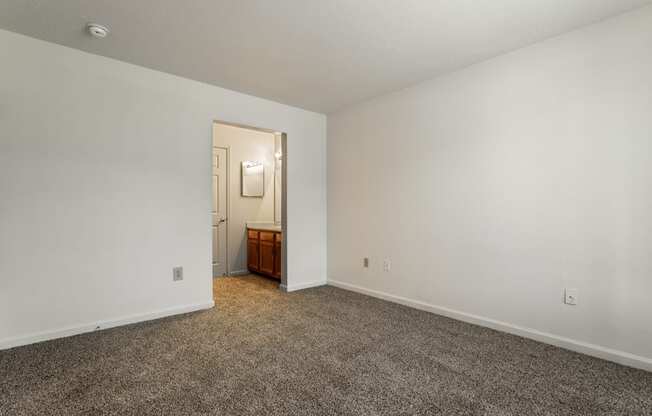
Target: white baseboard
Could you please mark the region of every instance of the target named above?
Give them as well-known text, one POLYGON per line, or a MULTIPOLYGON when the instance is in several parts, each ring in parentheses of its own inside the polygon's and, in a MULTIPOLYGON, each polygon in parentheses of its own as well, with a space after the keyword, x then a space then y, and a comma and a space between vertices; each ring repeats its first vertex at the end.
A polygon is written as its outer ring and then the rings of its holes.
POLYGON ((229 274, 229 276, 233 277, 237 276, 241 276, 251 274, 251 273, 249 270, 245 269, 243 270, 231 271, 229 274))
POLYGON ((328 282, 324 280, 320 281, 316 281, 291 285, 287 285, 281 284, 280 286, 281 290, 285 291, 286 292, 292 292, 305 289, 316 287, 323 286, 328 284, 328 282))
POLYGON ((209 302, 192 304, 174 307, 146 313, 142 314, 136 314, 118 318, 62 328, 54 330, 38 332, 22 336, 4 339, 0 340, 0 350, 61 338, 130 324, 157 319, 165 317, 213 308, 216 304, 212 300, 209 302))
POLYGON ((543 332, 534 329, 523 327, 500 321, 455 310, 374 290, 335 280, 328 279, 328 284, 333 286, 418 309, 451 318, 523 337, 602 359, 643 370, 652 371, 652 359, 605 347, 543 332))

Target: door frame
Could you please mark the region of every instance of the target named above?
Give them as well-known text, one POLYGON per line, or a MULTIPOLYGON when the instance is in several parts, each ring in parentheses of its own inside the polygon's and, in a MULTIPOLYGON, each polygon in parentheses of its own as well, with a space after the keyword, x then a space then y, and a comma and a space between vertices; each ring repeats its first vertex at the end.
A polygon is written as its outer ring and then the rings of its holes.
MULTIPOLYGON (((226 253, 225 260, 225 276, 230 276, 229 247, 229 233, 230 211, 230 146, 215 146, 212 142, 211 153, 212 158, 212 149, 220 149, 225 150, 226 154, 226 191, 225 189, 226 197, 226 219, 225 226, 226 230, 225 243, 225 249, 226 253)), ((213 275, 212 278, 216 278, 213 275)), ((212 188, 211 193, 212 195, 212 188)))
MULTIPOLYGON (((281 228, 282 232, 281 265, 282 271, 280 289, 285 291, 287 287, 288 244, 287 231, 288 233, 287 220, 287 178, 288 174, 287 165, 287 145, 288 135, 284 132, 272 129, 264 128, 217 119, 213 119, 211 126, 211 155, 213 146, 214 147, 227 149, 227 166, 230 171, 230 150, 229 146, 214 146, 213 124, 219 124, 274 134, 281 134, 281 140, 282 157, 281 182, 282 186, 281 195, 281 228)), ((228 258, 228 227, 230 216, 231 204, 230 197, 227 197, 227 276, 231 276, 230 265, 228 258)), ((230 172, 227 170, 227 192, 230 196, 230 172)))

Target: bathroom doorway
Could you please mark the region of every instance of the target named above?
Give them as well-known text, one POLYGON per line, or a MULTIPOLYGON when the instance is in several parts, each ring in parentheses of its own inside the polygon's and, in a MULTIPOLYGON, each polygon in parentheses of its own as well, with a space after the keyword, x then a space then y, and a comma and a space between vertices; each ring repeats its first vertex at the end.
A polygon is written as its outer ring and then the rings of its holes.
POLYGON ((287 136, 283 132, 219 121, 214 121, 213 126, 212 163, 212 256, 213 278, 255 274, 277 281, 285 288, 286 283, 285 268, 287 256, 286 197, 286 147, 287 136))

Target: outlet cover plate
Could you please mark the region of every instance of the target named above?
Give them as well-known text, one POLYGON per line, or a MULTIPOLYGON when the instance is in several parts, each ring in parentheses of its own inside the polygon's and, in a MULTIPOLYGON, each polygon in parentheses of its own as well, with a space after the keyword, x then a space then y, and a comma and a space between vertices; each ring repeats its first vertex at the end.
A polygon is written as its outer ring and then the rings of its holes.
POLYGON ((173 281, 179 281, 183 280, 183 267, 178 266, 173 268, 173 281))
POLYGON ((576 289, 565 289, 565 294, 564 303, 572 306, 577 305, 578 301, 578 290, 576 289))

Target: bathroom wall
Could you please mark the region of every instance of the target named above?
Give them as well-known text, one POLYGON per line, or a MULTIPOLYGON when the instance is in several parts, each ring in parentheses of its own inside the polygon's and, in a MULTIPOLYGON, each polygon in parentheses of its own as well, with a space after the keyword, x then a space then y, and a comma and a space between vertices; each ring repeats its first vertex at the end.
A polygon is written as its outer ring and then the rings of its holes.
POLYGON ((247 270, 246 221, 257 221, 274 222, 274 169, 275 135, 271 133, 237 127, 214 122, 213 133, 214 146, 229 147, 229 171, 228 248, 228 268, 232 274, 245 273, 247 270), (241 162, 248 161, 261 161, 264 165, 264 173, 265 189, 263 197, 241 197, 241 162))

